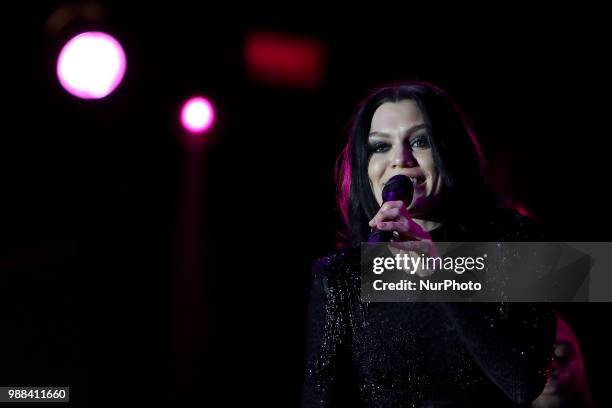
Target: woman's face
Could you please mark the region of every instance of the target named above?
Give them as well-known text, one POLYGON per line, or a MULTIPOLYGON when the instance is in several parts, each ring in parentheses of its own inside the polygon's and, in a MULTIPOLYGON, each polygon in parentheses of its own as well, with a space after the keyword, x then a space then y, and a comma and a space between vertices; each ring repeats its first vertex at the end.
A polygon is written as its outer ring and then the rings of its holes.
POLYGON ((370 156, 368 167, 368 174, 372 190, 379 204, 382 205, 382 191, 386 182, 392 177, 399 174, 408 176, 412 179, 414 186, 414 194, 412 202, 408 207, 411 217, 425 217, 431 213, 441 190, 441 182, 438 171, 434 163, 432 152, 422 114, 415 101, 411 100, 404 100, 398 103, 387 102, 381 105, 375 112, 372 118, 368 141, 370 156))
POLYGON ((551 365, 551 370, 544 389, 540 395, 532 404, 532 408, 553 408, 565 406, 575 397, 587 398, 583 393, 586 386, 584 363, 576 335, 571 328, 563 319, 557 316, 557 337, 554 352, 554 358, 551 365))

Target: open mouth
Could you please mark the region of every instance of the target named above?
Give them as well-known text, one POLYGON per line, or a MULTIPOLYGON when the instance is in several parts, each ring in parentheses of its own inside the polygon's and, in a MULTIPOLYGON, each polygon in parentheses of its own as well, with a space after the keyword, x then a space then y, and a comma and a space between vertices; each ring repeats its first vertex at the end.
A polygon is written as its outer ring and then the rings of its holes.
POLYGON ((412 183, 414 188, 421 188, 425 185, 426 181, 426 178, 424 177, 410 177, 410 179, 412 183))
POLYGON ((426 181, 426 179, 424 178, 411 178, 411 182, 412 181, 414 186, 420 186, 418 187, 425 185, 426 181))
MULTIPOLYGON (((424 186, 426 182, 426 178, 424 177, 409 177, 414 187, 420 187, 424 186)), ((385 181, 382 186, 384 187, 387 183, 387 181, 385 181)))

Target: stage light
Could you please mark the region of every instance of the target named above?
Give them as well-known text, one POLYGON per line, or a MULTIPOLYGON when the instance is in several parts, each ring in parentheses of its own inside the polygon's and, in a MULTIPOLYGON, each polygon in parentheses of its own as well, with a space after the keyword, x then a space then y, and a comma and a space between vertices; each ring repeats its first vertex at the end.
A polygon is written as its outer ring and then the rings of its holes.
POLYGON ((247 72, 251 79, 271 85, 317 90, 323 81, 327 56, 325 44, 317 39, 280 33, 255 31, 248 34, 245 40, 245 59, 247 72))
POLYGON ((123 49, 117 40, 108 34, 101 32, 85 32, 76 36, 66 43, 59 55, 57 63, 57 75, 62 86, 70 93, 80 98, 87 99, 99 99, 105 97, 115 90, 123 78, 126 68, 126 58, 123 49))
POLYGON ((205 97, 193 97, 186 101, 181 110, 180 118, 182 124, 185 129, 193 134, 199 134, 205 132, 210 129, 213 124, 215 115, 213 106, 205 97))

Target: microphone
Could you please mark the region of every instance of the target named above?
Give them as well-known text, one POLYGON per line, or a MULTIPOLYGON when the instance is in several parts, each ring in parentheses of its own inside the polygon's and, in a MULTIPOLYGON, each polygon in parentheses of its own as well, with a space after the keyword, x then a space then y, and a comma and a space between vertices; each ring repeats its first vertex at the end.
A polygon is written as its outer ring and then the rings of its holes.
MULTIPOLYGON (((413 194, 413 184, 410 178, 404 175, 396 175, 389 179, 383 188, 382 195, 383 203, 389 201, 395 201, 402 200, 407 206, 412 202, 413 194)), ((368 243, 389 242, 393 236, 392 231, 381 231, 376 228, 373 228, 369 236, 368 243)))

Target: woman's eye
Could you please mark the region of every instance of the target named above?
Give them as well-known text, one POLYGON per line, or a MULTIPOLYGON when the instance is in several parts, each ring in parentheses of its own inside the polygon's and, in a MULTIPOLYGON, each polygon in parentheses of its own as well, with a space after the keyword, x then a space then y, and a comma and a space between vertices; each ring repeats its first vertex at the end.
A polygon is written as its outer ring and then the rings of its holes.
POLYGON ((374 142, 369 144, 369 152, 372 153, 382 153, 388 151, 390 148, 390 144, 383 142, 374 142))
POLYGON ((420 137, 416 137, 410 141, 410 147, 412 148, 425 149, 430 147, 430 145, 429 140, 427 136, 418 136, 420 137))

